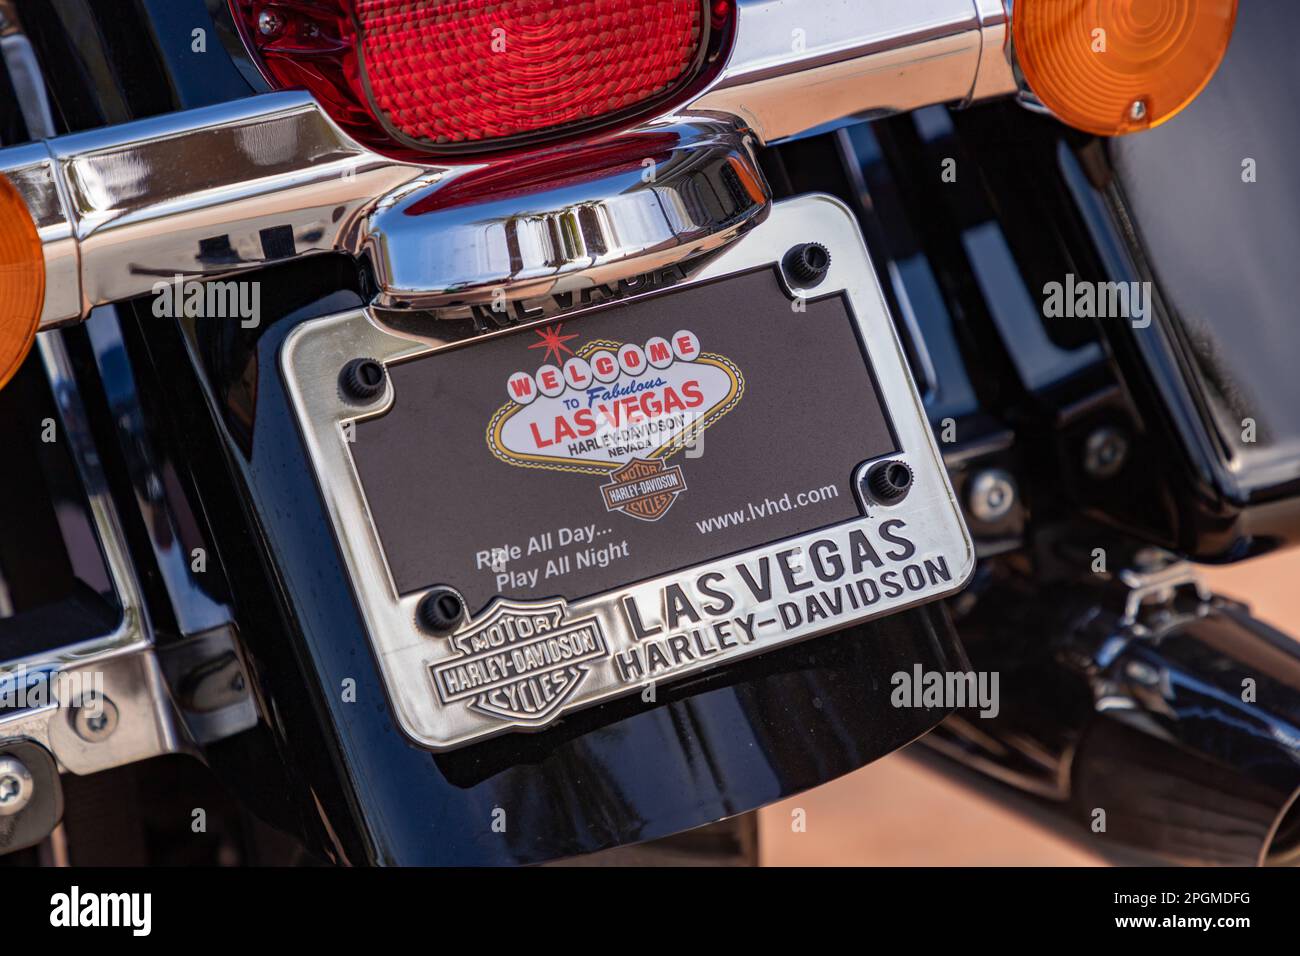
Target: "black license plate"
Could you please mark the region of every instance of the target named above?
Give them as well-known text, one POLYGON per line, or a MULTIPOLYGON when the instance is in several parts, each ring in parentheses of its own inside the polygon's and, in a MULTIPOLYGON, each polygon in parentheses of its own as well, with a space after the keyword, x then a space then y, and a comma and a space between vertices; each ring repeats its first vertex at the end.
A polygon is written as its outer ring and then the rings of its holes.
POLYGON ((861 515, 851 480, 858 464, 898 450, 844 295, 836 294, 807 303, 806 311, 795 313, 774 269, 769 267, 406 362, 389 369, 396 398, 387 414, 358 423, 352 455, 399 595, 441 585, 455 587, 475 614, 498 595, 524 600, 560 595, 570 601, 861 515))

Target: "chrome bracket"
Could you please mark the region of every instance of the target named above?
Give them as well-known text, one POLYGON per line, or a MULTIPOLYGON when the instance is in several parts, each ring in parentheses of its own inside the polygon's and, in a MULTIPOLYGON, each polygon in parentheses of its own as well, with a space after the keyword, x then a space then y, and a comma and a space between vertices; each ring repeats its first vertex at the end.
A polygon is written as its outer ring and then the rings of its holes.
POLYGON ((1120 582, 1127 588, 1124 613, 1119 624, 1140 629, 1139 618, 1144 607, 1156 605, 1171 607, 1180 592, 1190 590, 1201 605, 1207 606, 1213 597, 1192 563, 1180 560, 1170 553, 1153 548, 1144 548, 1135 555, 1135 567, 1121 570, 1118 575, 1120 582))

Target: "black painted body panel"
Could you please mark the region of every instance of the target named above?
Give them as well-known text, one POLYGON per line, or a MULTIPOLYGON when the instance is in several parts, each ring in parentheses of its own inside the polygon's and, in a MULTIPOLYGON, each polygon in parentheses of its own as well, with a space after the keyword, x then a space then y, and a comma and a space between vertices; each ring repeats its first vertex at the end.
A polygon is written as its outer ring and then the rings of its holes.
POLYGON ((1254 0, 1241 6, 1236 32, 1223 65, 1203 94, 1175 120, 1145 135, 1113 141, 1110 146, 1117 187, 1150 272, 1158 282, 1171 319, 1168 349, 1186 376, 1205 430, 1224 462, 1215 479, 1224 495, 1237 503, 1300 491, 1300 378, 1300 308, 1295 289, 1297 256, 1300 252, 1300 183, 1291 167, 1300 148, 1300 124, 1295 117, 1294 92, 1300 84, 1300 60, 1294 54, 1294 38, 1300 27, 1300 7, 1285 0, 1254 0), (1242 441, 1243 421, 1256 422, 1256 441, 1242 441))
POLYGON ((699 406, 678 412, 679 416, 715 412, 691 453, 657 454, 674 433, 645 433, 624 414, 621 427, 604 425, 638 396, 610 396, 594 378, 594 395, 575 388, 567 398, 582 407, 561 415, 572 437, 557 439, 553 413, 541 413, 532 457, 502 460, 514 452, 484 438, 504 410, 520 415, 560 406, 542 396, 516 407, 508 396, 507 379, 517 370, 537 371, 543 362, 535 331, 516 333, 392 367, 395 404, 384 414, 358 422, 350 449, 399 594, 443 583, 458 589, 476 615, 495 595, 525 600, 560 595, 571 601, 860 516, 851 476, 860 463, 897 450, 845 300, 832 296, 808 303, 806 312, 794 313, 774 270, 767 269, 564 320, 558 327, 575 354, 588 356, 688 330, 697 336, 704 364, 694 380, 681 371, 694 364, 680 362, 651 396, 663 403, 670 387, 683 406, 692 399, 679 389, 693 385, 699 406), (606 509, 602 491, 612 472, 599 473, 608 450, 596 446, 568 459, 567 446, 581 444, 579 417, 622 442, 641 442, 636 457, 678 468, 685 488, 654 521, 606 509), (545 568, 548 560, 570 551, 558 531, 589 528, 596 530, 588 546, 616 545, 618 559, 605 564, 545 568), (702 533, 696 524, 747 506, 811 491, 822 499, 702 533), (498 589, 490 551, 518 545, 508 570, 537 577, 498 589), (724 404, 707 383, 721 388, 729 370, 732 399, 724 404))

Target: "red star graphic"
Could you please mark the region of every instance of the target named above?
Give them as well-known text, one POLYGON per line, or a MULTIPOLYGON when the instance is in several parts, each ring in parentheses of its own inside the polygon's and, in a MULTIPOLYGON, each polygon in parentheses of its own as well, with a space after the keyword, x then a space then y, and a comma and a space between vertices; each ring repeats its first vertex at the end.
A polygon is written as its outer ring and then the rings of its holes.
POLYGON ((562 335, 562 323, 535 332, 541 340, 528 346, 529 349, 545 348, 544 361, 548 361, 553 353, 557 364, 561 363, 561 352, 575 354, 564 343, 578 337, 577 334, 562 335))

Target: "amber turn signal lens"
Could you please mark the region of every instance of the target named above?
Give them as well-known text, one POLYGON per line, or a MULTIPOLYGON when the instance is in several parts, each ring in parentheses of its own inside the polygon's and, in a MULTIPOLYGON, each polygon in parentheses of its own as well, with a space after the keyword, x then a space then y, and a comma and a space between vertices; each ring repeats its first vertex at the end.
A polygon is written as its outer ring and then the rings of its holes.
POLYGON ((1014 52, 1029 89, 1064 123, 1100 135, 1116 135, 1149 129, 1169 120, 1194 100, 1212 77, 1226 51, 1236 19, 1238 0, 1016 0, 1013 9, 1014 52))
POLYGON ((45 276, 42 244, 25 202, 6 178, 0 175, 0 387, 4 386, 17 371, 28 353, 35 339, 44 302, 45 276))

